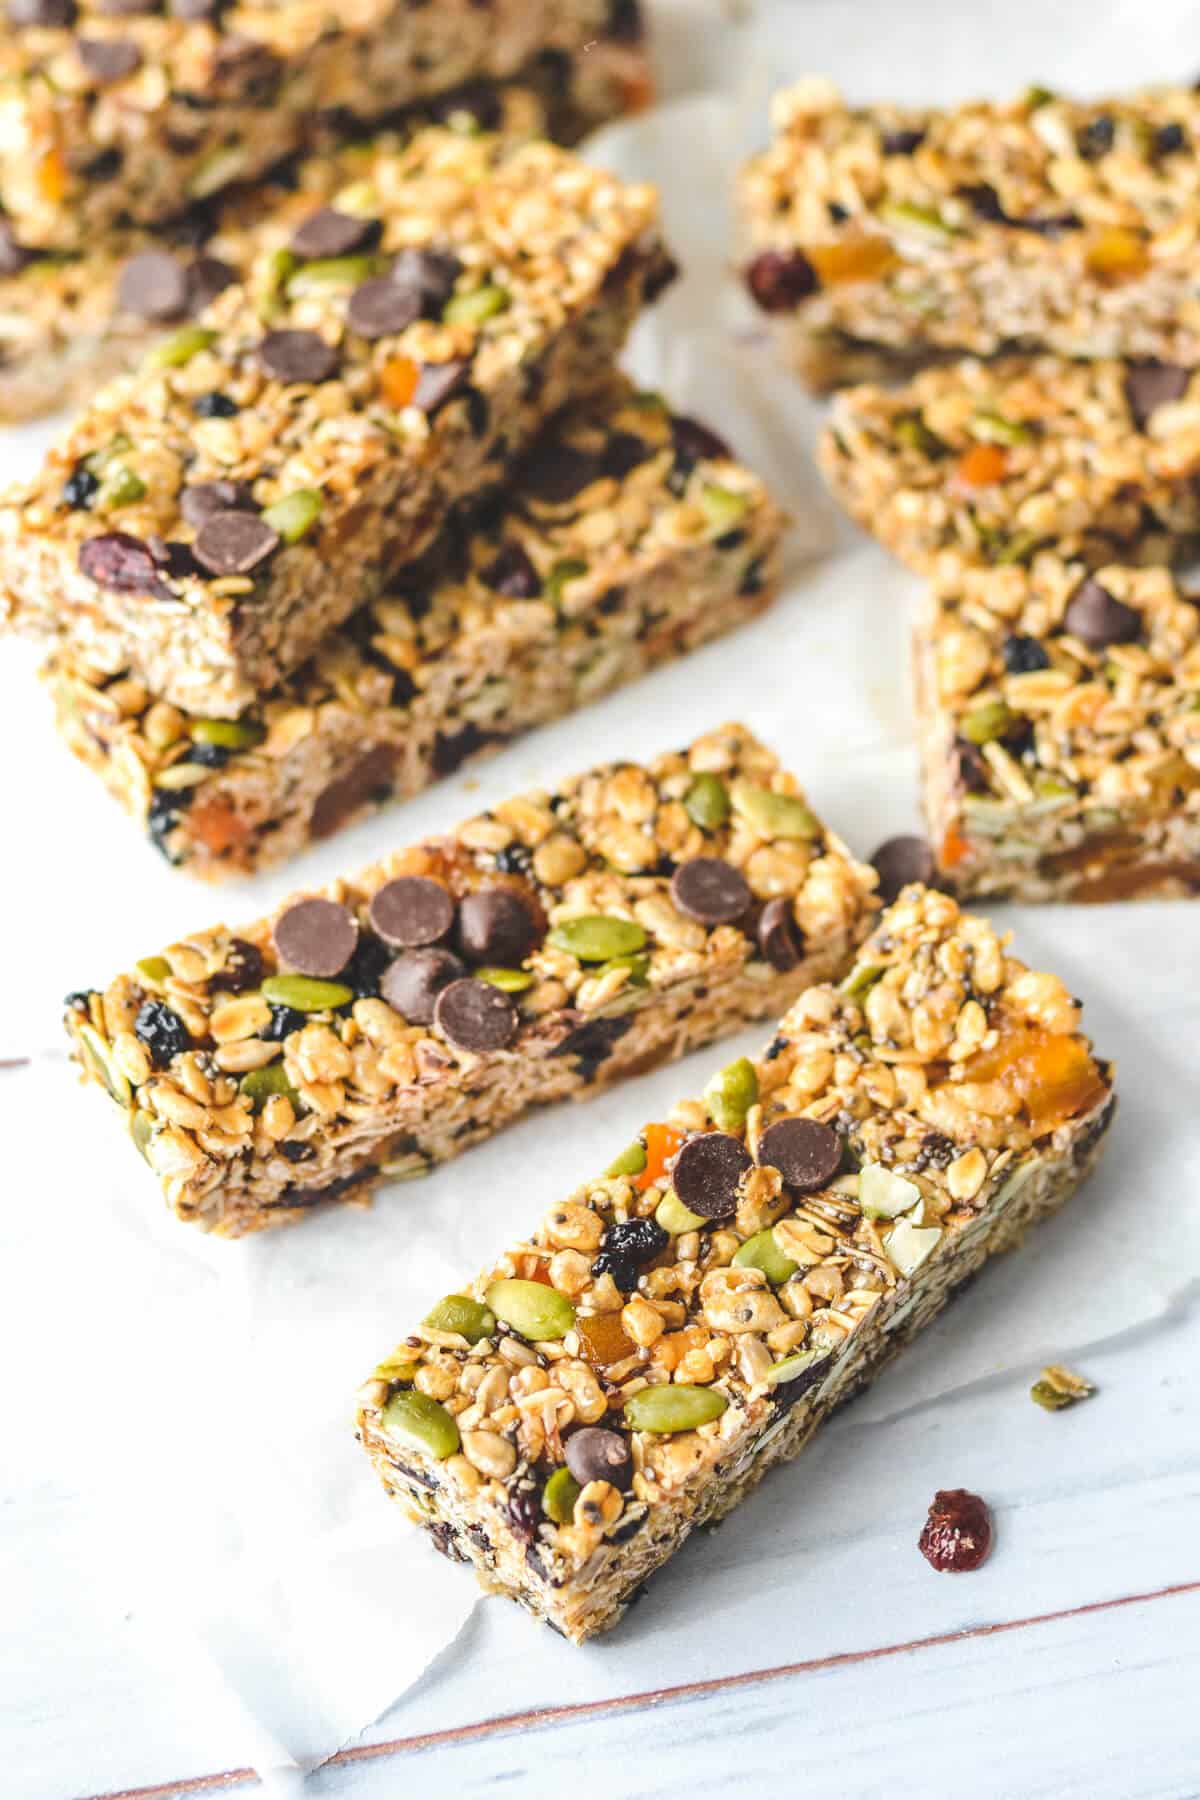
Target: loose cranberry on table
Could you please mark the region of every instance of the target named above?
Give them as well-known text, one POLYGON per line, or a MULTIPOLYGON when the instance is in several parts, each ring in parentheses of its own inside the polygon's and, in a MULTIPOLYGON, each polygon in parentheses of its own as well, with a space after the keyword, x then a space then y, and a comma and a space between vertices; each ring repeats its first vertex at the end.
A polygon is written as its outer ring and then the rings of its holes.
POLYGON ((965 1489, 938 1490, 930 1506, 927 1519, 918 1541, 919 1548, 932 1567, 939 1572, 970 1572, 980 1567, 989 1554, 993 1536, 991 1516, 983 1499, 965 1489))

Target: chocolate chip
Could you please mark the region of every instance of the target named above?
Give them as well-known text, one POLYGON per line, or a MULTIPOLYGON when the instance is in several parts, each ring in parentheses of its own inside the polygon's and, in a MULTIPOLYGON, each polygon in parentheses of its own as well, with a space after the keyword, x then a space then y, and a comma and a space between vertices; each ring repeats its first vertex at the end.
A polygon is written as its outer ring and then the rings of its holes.
POLYGON ((408 248, 401 251, 388 274, 393 284, 409 290, 418 298, 421 317, 437 318, 452 294, 462 266, 457 257, 448 252, 408 248))
POLYGON ((707 926, 736 922, 745 914, 752 903, 753 896, 743 876, 730 864, 717 857, 697 857, 683 863, 675 870, 670 883, 670 893, 675 906, 687 916, 707 926))
POLYGON ((16 29, 31 27, 58 28, 67 27, 74 23, 77 10, 73 0, 8 0, 7 17, 10 26, 16 29))
POLYGON ((898 835, 882 843, 873 854, 871 861, 879 877, 878 892, 886 904, 890 904, 908 883, 931 884, 936 869, 930 845, 925 838, 915 835, 898 835))
POLYGON ((679 1152, 672 1173, 672 1184, 679 1199, 689 1210, 707 1219, 723 1218, 734 1212, 738 1204, 740 1182, 753 1165, 751 1155, 740 1138, 721 1132, 700 1134, 687 1140, 679 1152))
POLYGON ((632 1454, 627 1440, 619 1433, 596 1426, 586 1426, 575 1432, 564 1442, 564 1454, 567 1467, 582 1488, 591 1482, 606 1481, 620 1491, 629 1485, 633 1471, 632 1454))
POLYGON ((786 972, 797 966, 803 953, 804 942, 803 935, 795 921, 791 901, 777 897, 766 904, 759 921, 757 931, 758 944, 764 959, 777 971, 786 972))
POLYGON ((602 476, 603 468, 601 455, 562 444, 536 451, 526 459, 521 471, 521 485, 535 498, 548 504, 557 505, 567 503, 602 476))
POLYGON ((760 1166, 777 1168, 788 1188, 799 1194, 814 1193, 827 1186, 836 1176, 841 1166, 843 1150, 841 1139, 830 1126, 812 1119, 794 1117, 784 1119, 768 1127, 758 1142, 757 1159, 760 1166))
POLYGON ((1079 638, 1091 648, 1099 649, 1118 643, 1135 641, 1143 629, 1140 614, 1114 597, 1093 578, 1089 577, 1076 590, 1067 606, 1063 620, 1063 629, 1079 638))
POLYGON ((339 258, 377 241, 380 233, 380 220, 342 212, 331 206, 325 206, 309 215, 294 232, 289 247, 294 255, 303 259, 328 259, 339 258))
POLYGON ((881 149, 885 155, 908 155, 918 148, 924 140, 926 134, 924 128, 899 128, 891 130, 886 130, 881 133, 881 149))
POLYGON ((191 548, 196 560, 209 573, 219 576, 248 574, 268 559, 281 544, 279 533, 256 514, 242 510, 225 510, 212 513, 201 527, 191 548))
POLYGON ((158 598, 173 598, 171 591, 160 578, 158 565, 148 545, 129 533, 113 532, 83 541, 79 550, 78 561, 81 572, 101 586, 115 592, 142 593, 158 598))
POLYGON ((450 951, 440 948, 427 948, 407 952, 394 960, 383 977, 380 990, 382 998, 412 1024, 428 1024, 433 1021, 436 1002, 440 992, 465 974, 464 966, 450 951))
POLYGON ((237 273, 231 265, 219 258, 212 256, 198 256, 186 269, 187 295, 187 311, 191 316, 200 313, 214 299, 237 279, 237 273))
POLYGON ((1040 641, 1033 637, 1021 634, 1011 634, 1005 640, 1002 653, 1006 671, 1014 674, 1038 672, 1049 667, 1050 658, 1040 641))
POLYGON ((1125 384, 1125 395, 1132 415, 1139 429, 1145 430, 1157 408, 1184 398, 1191 379, 1192 371, 1162 362, 1145 361, 1132 363, 1128 367, 1125 384))
POLYGON ((179 510, 184 520, 197 531, 216 513, 233 510, 257 512, 251 488, 247 483, 228 480, 215 480, 184 487, 179 494, 179 510))
POLYGON ((542 592, 542 582, 533 563, 521 545, 511 541, 503 544, 493 563, 479 576, 487 586, 505 597, 520 598, 535 598, 542 592))
POLYGON ((272 934, 276 952, 289 969, 304 975, 327 979, 339 974, 350 960, 358 941, 359 927, 354 915, 344 906, 324 898, 314 897, 295 902, 275 921, 272 934))
POLYGON ((632 43, 640 42, 644 35, 644 26, 639 0, 610 0, 609 15, 607 30, 608 35, 617 42, 632 43))
POLYGON ((453 897, 442 883, 425 877, 412 876, 393 879, 378 890, 369 905, 370 925, 385 942, 397 948, 413 948, 434 944, 446 936, 454 923, 455 905, 453 897))
POLYGON ((132 74, 141 66, 142 58, 140 50, 133 41, 118 39, 94 39, 80 38, 76 40, 77 54, 86 71, 96 82, 105 83, 121 80, 132 74))
POLYGON ((475 963, 518 968, 540 943, 541 932, 529 906, 516 891, 504 887, 490 887, 467 893, 459 903, 458 942, 463 955, 475 963))
POLYGON ((330 378, 336 371, 338 364, 338 352, 315 331, 298 329, 282 329, 269 332, 261 341, 258 352, 260 360, 267 372, 282 382, 318 384, 330 378))
POLYGON ((143 319, 164 322, 182 316, 188 308, 188 286, 186 273, 180 262, 168 252, 148 250, 135 255, 123 266, 118 283, 117 299, 121 308, 143 319))
POLYGON ((434 1010, 434 1022, 453 1045, 465 1051, 480 1053, 501 1050, 513 1040, 519 1027, 519 1015, 516 1007, 506 995, 488 982, 472 978, 454 980, 439 993, 434 1010))
POLYGON ((699 421, 684 415, 674 415, 671 420, 672 440, 676 453, 693 463, 704 460, 724 460, 730 458, 731 452, 724 440, 699 421))
POLYGON ((951 778, 956 785, 967 792, 986 792, 990 786, 989 768, 979 749, 967 740, 956 736, 950 752, 951 778))
POLYGON ((610 436, 605 446, 601 463, 602 473, 613 480, 622 481, 653 454, 652 446, 636 434, 624 431, 615 431, 610 436))
POLYGON ((352 292, 347 309, 347 323, 350 329, 366 339, 373 340, 401 332, 422 316, 419 296, 409 288, 395 284, 389 276, 377 276, 362 283, 352 292))
POLYGON ((799 303, 817 290, 819 281, 814 267, 801 252, 764 251, 754 258, 745 271, 746 283, 753 298, 760 308, 767 313, 780 313, 794 310, 799 303))
POLYGON ((372 747, 353 766, 323 789, 314 803, 310 817, 310 834, 315 839, 326 837, 342 827, 352 815, 369 802, 380 803, 389 797, 392 790, 398 753, 394 744, 380 744, 372 747))
POLYGON ((430 416, 468 385, 470 363, 462 358, 446 362, 422 366, 411 404, 430 416))

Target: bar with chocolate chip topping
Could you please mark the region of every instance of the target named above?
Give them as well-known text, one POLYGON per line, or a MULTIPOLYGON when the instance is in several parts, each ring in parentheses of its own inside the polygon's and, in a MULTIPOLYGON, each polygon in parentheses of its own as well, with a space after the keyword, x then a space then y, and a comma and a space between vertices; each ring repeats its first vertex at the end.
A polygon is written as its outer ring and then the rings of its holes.
POLYGON ((1166 569, 1112 565, 1093 570, 1045 552, 1029 568, 965 569, 931 585, 915 633, 917 709, 926 813, 937 880, 961 894, 1003 895, 1026 900, 1096 901, 1200 894, 1200 604, 1166 569))
POLYGON ((94 0, 9 0, 7 29, 0 44, 0 207, 12 242, 27 250, 79 251, 116 226, 157 223, 239 181, 249 181, 348 118, 369 121, 471 81, 508 79, 538 54, 576 56, 597 42, 638 49, 637 5, 588 0, 438 0, 416 7, 407 0, 361 0, 333 9, 314 0, 283 0, 257 6, 193 0, 115 6, 94 0))
MULTIPOLYGON (((156 227, 116 226, 77 252, 29 253, 0 233, 0 421, 17 422, 86 401, 101 383, 134 366, 155 339, 197 315, 219 289, 248 268, 257 252, 287 248, 291 232, 310 210, 334 203, 344 189, 353 198, 372 148, 363 132, 347 145, 339 132, 326 152, 284 162, 257 179, 195 203, 177 217, 156 227)), ((474 83, 409 110, 372 136, 375 151, 396 151, 423 125, 443 121, 458 130, 496 130, 516 140, 547 136, 562 144, 575 144, 588 131, 646 100, 650 91, 644 48, 609 38, 589 46, 586 53, 535 59, 510 83, 474 83)))
POLYGON ((139 372, 103 389, 32 480, 8 492, 0 506, 0 614, 26 633, 65 638, 97 668, 133 670, 160 697, 190 712, 232 719, 305 660, 329 631, 382 592, 389 573, 427 548, 456 502, 491 485, 565 401, 603 385, 634 316, 674 273, 657 236, 655 193, 591 169, 558 147, 431 128, 397 154, 380 153, 365 166, 360 194, 299 224, 286 251, 260 257, 247 284, 227 288, 197 322, 154 347, 139 372))
POLYGON ((83 1071, 107 1091, 176 1215, 228 1238, 300 1217, 321 1201, 365 1195, 375 1181, 416 1176, 543 1102, 582 1096, 779 1011, 806 983, 841 972, 870 924, 874 878, 815 817, 793 779, 744 727, 730 724, 644 766, 621 761, 498 806, 446 836, 429 839, 240 929, 196 932, 144 958, 105 987, 72 993, 65 1022, 83 1071))
POLYGON ((870 1380, 983 1265, 1069 1198, 1094 1165, 1114 1109, 1111 1067, 1093 1057, 1077 1004, 1057 977, 1025 968, 986 920, 961 913, 951 897, 910 885, 881 919, 842 985, 812 985, 796 999, 760 1059, 735 1061, 666 1119, 649 1125, 603 1174, 585 1182, 459 1291, 440 1299, 376 1369, 359 1394, 358 1433, 388 1492, 449 1558, 473 1565, 485 1589, 506 1594, 575 1643, 614 1626, 642 1583, 700 1526, 726 1516, 771 1467, 797 1454, 832 1410, 870 1380))
POLYGON ((851 109, 829 83, 812 79, 778 95, 773 105, 774 141, 743 173, 742 196, 748 246, 744 275, 753 300, 777 324, 783 353, 814 386, 826 387, 946 353, 990 355, 1012 349, 1047 350, 1071 357, 1151 359, 1193 368, 1200 365, 1200 301, 1197 297, 1196 159, 1200 141, 1200 97, 1192 88, 1163 88, 1117 99, 1078 103, 1035 87, 1009 103, 975 102, 946 111, 885 105, 851 109))
POLYGON ((107 677, 62 654, 46 669, 63 738, 103 780, 170 862, 209 879, 252 871, 295 854, 391 797, 409 797, 468 758, 573 709, 758 614, 776 593, 781 517, 760 482, 704 426, 618 381, 603 395, 557 419, 501 495, 476 513, 475 529, 451 527, 421 568, 322 642, 305 668, 235 722, 187 716, 126 675, 107 677))
POLYGON ((899 387, 858 386, 836 394, 818 456, 831 490, 853 518, 912 568, 928 574, 962 561, 986 565, 1027 564, 1039 549, 1052 548, 1063 560, 1155 562, 1183 552, 1200 534, 1200 372, 1159 364, 1012 357, 929 368, 899 387))

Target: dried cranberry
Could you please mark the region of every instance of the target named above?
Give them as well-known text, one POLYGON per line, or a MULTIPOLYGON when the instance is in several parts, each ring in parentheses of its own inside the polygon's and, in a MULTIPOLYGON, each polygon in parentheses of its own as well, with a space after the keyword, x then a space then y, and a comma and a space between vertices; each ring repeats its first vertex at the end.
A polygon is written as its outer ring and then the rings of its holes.
POLYGON ((592 1266, 592 1275, 596 1279, 607 1272, 619 1288, 625 1293, 636 1288, 640 1267, 652 1261, 669 1243, 668 1233, 653 1218, 635 1218, 622 1222, 613 1223, 605 1233, 601 1249, 592 1266))
POLYGON ((149 546, 131 534, 117 531, 86 540, 80 546, 78 560, 81 572, 102 587, 118 592, 141 593, 160 598, 173 599, 170 589, 161 580, 158 566, 149 546))
POLYGON ((754 258, 746 270, 746 281, 751 295, 762 310, 769 313, 792 311, 819 287, 817 274, 808 258, 799 251, 764 251, 754 258))
POLYGON ((191 1037, 181 1018, 162 1001, 146 1000, 140 1008, 134 1023, 134 1033, 146 1050, 155 1069, 165 1069, 174 1056, 182 1053, 191 1047, 191 1037))
POLYGON ((533 1488, 516 1489, 510 1496, 508 1503, 508 1517, 511 1530, 518 1541, 528 1544, 535 1542, 542 1515, 540 1497, 533 1488))
POLYGON ((991 1519, 986 1503, 978 1496, 964 1489, 938 1490, 929 1509, 927 1520, 919 1539, 919 1548, 932 1567, 939 1572, 971 1572, 981 1565, 990 1551, 993 1533, 991 1519))
POLYGON ((237 993, 256 987, 261 980, 264 964, 262 954, 255 945, 243 939, 235 938, 231 940, 224 967, 211 978, 209 983, 210 991, 215 992, 223 991, 237 993))

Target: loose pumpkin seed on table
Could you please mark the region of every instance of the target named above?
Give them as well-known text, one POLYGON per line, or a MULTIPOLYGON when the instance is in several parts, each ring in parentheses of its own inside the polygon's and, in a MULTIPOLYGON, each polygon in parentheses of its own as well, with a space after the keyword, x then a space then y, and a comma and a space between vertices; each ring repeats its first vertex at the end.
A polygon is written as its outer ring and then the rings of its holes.
MULTIPOLYGON (((300 1218, 326 1199, 364 1199, 374 1182, 417 1176, 538 1104, 578 1096, 780 1011, 805 984, 845 970, 872 919, 874 878, 812 814, 792 777, 744 727, 729 724, 645 764, 609 763, 547 790, 515 797, 445 835, 432 837, 236 930, 219 927, 148 952, 106 987, 74 992, 65 1018, 82 1068, 136 1124, 136 1143, 177 1216, 227 1237, 300 1218), (699 779, 736 797, 697 823, 685 804, 699 779)), ((756 1076, 745 1060, 733 1063, 710 1098, 714 1120, 740 1128, 757 1099, 756 1076)), ((619 1155, 620 1168, 649 1192, 682 1140, 667 1129, 619 1155)), ((532 1308, 566 1303, 525 1277, 484 1305, 516 1327, 532 1308)), ((670 1226, 646 1222, 657 1237, 688 1229, 686 1211, 670 1226)))
MULTIPOLYGON (((357 1431, 387 1490, 450 1559, 473 1564, 487 1589, 504 1592, 575 1643, 613 1626, 643 1583, 699 1525, 724 1517, 773 1464, 797 1454, 825 1417, 929 1322, 991 1255, 1011 1247, 1074 1192, 1099 1155, 1114 1108, 1111 1072, 1080 1031, 1080 1007, 1057 977, 1025 968, 986 921, 960 911, 952 898, 912 884, 882 916, 847 979, 805 987, 760 1057, 728 1064, 703 1092, 653 1123, 566 1199, 546 1206, 538 1223, 406 1336, 361 1389, 357 1431), (470 1327, 456 1337, 439 1328, 458 1311, 470 1327), (486 1336, 475 1330, 484 1309, 495 1321, 486 1336)), ((1066 1392, 1068 1373, 1045 1370, 1066 1392)))

